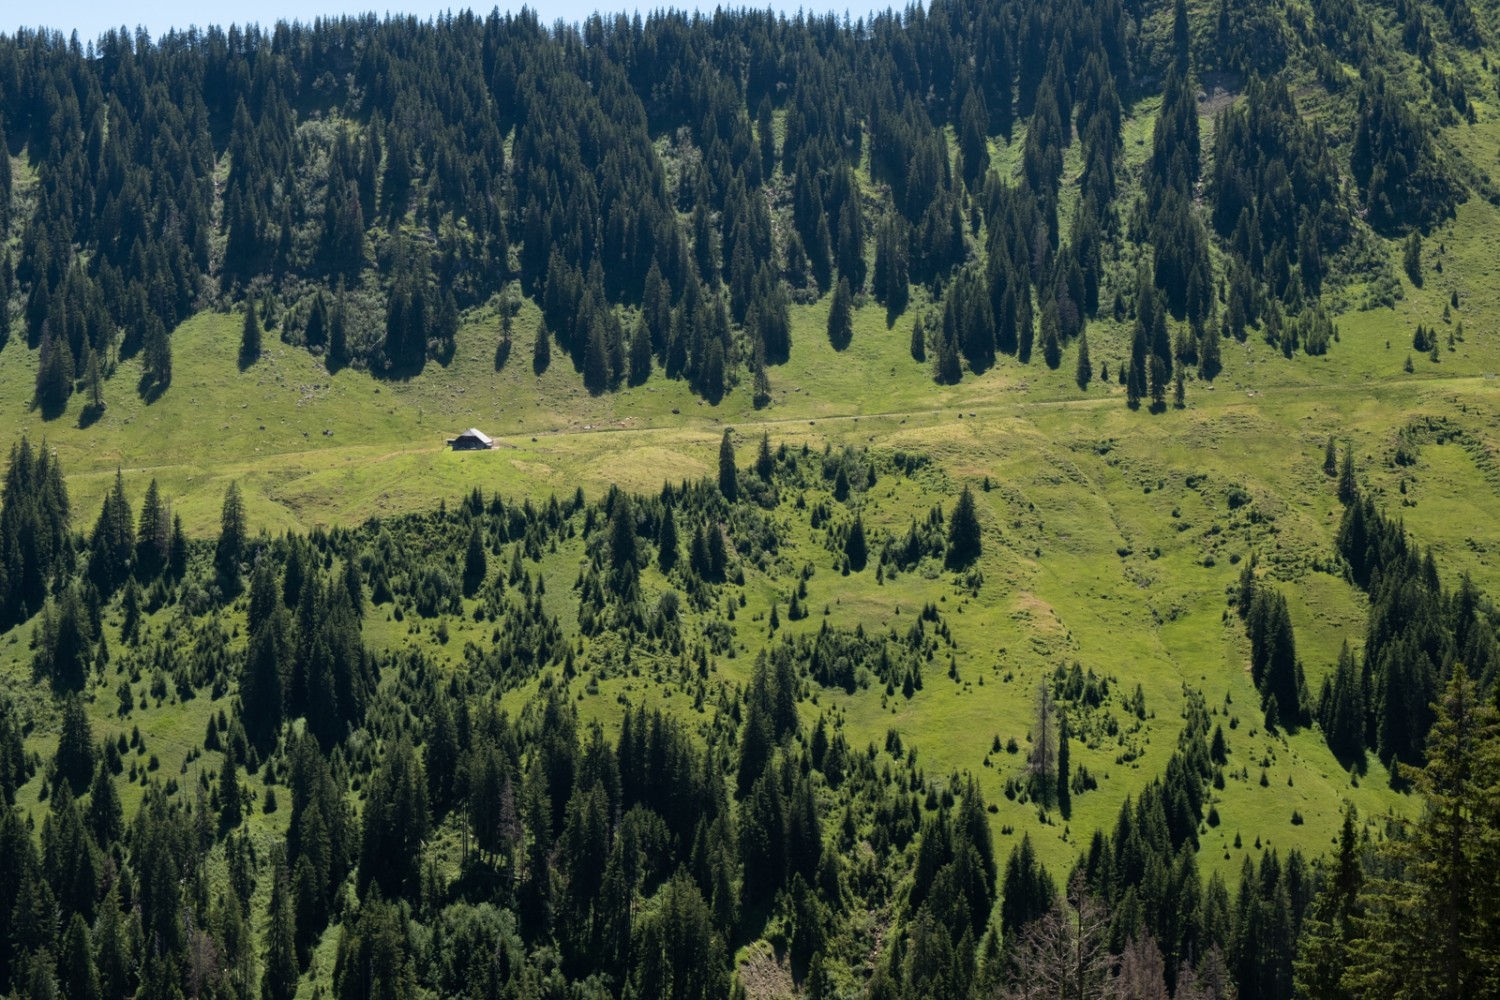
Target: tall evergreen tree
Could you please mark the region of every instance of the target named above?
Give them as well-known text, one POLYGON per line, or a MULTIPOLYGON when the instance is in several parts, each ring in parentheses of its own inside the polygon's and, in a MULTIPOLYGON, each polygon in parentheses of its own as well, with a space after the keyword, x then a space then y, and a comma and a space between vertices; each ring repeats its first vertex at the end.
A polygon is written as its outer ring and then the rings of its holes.
POLYGON ((978 558, 982 551, 981 533, 975 501, 971 489, 966 485, 948 519, 947 558, 948 565, 953 568, 964 568, 978 558))
POLYGON ((215 563, 222 581, 226 582, 231 589, 237 589, 240 577, 240 566, 245 556, 248 537, 244 504, 237 481, 232 481, 226 492, 221 510, 220 533, 215 552, 215 563))
POLYGON ((732 502, 738 499, 739 493, 736 458, 730 432, 727 428, 723 434, 719 451, 718 482, 719 491, 725 500, 732 502))
POLYGON ((272 888, 268 908, 268 924, 264 936, 263 973, 261 983, 261 1000, 293 1000, 296 994, 299 975, 295 943, 295 930, 296 922, 292 907, 291 892, 284 854, 277 849, 273 856, 272 888))
POLYGON ((1079 337, 1075 374, 1075 382, 1081 390, 1086 390, 1093 376, 1093 371, 1089 353, 1087 334, 1083 333, 1079 337))
POLYGON ((253 296, 246 299, 240 347, 240 364, 242 368, 254 364, 260 357, 262 350, 262 329, 255 300, 253 296))
POLYGON ((843 351, 852 340, 853 301, 849 283, 846 277, 841 276, 831 301, 827 326, 829 340, 835 350, 843 351))

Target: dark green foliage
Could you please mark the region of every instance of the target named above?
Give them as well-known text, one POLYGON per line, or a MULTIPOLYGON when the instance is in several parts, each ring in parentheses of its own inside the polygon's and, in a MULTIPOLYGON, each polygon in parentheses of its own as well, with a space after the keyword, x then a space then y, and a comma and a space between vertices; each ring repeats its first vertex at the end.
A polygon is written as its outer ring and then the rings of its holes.
POLYGON ((946 558, 950 567, 963 568, 978 558, 982 551, 981 531, 977 515, 976 503, 970 488, 966 485, 948 519, 947 553, 946 558))
POLYGON ((1362 85, 1350 159, 1351 172, 1363 190, 1372 224, 1381 232, 1411 226, 1423 227, 1450 214, 1460 194, 1437 157, 1429 126, 1384 73, 1376 72, 1362 85))
POLYGON ((12 705, 8 700, 0 698, 0 808, 7 808, 13 803, 16 790, 29 779, 31 771, 30 761, 24 750, 21 729, 12 705))
POLYGON ((841 351, 847 348, 852 338, 852 319, 853 309, 852 296, 847 278, 841 276, 831 302, 827 323, 828 338, 835 350, 841 351))
POLYGON ((1284 594, 1268 587, 1256 586, 1246 618, 1246 626, 1251 646, 1251 676, 1262 696, 1262 703, 1267 709, 1267 728, 1275 728, 1270 719, 1269 705, 1275 703, 1280 723, 1294 728, 1306 722, 1311 709, 1301 664, 1297 657, 1292 625, 1284 594))
POLYGON ((272 886, 268 909, 268 921, 264 937, 260 1000, 292 1000, 296 993, 298 970, 294 936, 295 920, 292 908, 291 892, 284 854, 278 851, 273 858, 272 886))
POLYGON ((39 624, 38 648, 33 660, 33 675, 49 681, 55 690, 77 692, 83 689, 93 664, 96 627, 89 610, 81 598, 77 587, 69 587, 57 601, 46 606, 39 624))
POLYGON ((361 889, 372 885, 383 895, 392 898, 417 895, 420 885, 421 845, 429 832, 430 814, 425 777, 410 744, 403 739, 391 749, 374 777, 363 817, 359 869, 361 889))
POLYGON ((850 570, 854 572, 862 571, 866 566, 868 558, 868 550, 862 517, 856 515, 845 542, 844 553, 850 570))
POLYGON ((71 788, 72 794, 77 795, 87 786, 94 772, 95 760, 95 749, 91 730, 81 698, 75 693, 63 698, 61 729, 54 760, 57 778, 71 788))
POLYGON ((36 450, 24 436, 18 445, 12 445, 0 506, 0 627, 8 627, 41 610, 55 572, 70 565, 72 550, 69 540, 70 506, 58 459, 44 447, 36 450))
POLYGON ((463 589, 466 597, 473 597, 484 580, 487 572, 488 561, 482 531, 477 523, 471 531, 466 549, 463 570, 463 589))
POLYGON ((1403 254, 1403 268, 1409 279, 1413 285, 1420 288, 1424 282, 1424 277, 1422 263, 1422 237, 1419 231, 1414 230, 1405 242, 1403 254))
POLYGON ((239 362, 242 369, 251 365, 260 359, 262 348, 262 330, 255 299, 251 297, 246 299, 239 354, 239 362))
POLYGON ((730 432, 727 428, 722 436, 719 453, 718 480, 719 492, 726 501, 733 502, 739 498, 738 475, 735 454, 730 432))
POLYGON ((242 562, 245 558, 248 533, 244 504, 237 482, 232 482, 226 492, 221 510, 220 533, 215 552, 215 564, 222 584, 231 593, 238 589, 242 562))
POLYGON ((124 491, 123 475, 118 470, 114 486, 107 494, 90 540, 89 576, 104 598, 110 596, 131 577, 136 551, 136 539, 134 518, 124 491))
POLYGON ((1037 859, 1028 834, 1023 836, 1020 844, 1013 849, 1006 864, 1000 889, 1000 926, 1004 937, 1009 938, 1050 909, 1057 894, 1055 884, 1037 859))
POLYGON ((355 919, 346 923, 339 940, 333 975, 334 993, 338 1000, 398 1000, 415 995, 417 982, 415 964, 402 908, 399 903, 387 903, 377 894, 362 905, 355 919))
POLYGON ((1245 101, 1223 112, 1216 123, 1211 184, 1214 228, 1258 277, 1269 282, 1272 295, 1284 296, 1291 272, 1273 263, 1291 258, 1299 265, 1303 286, 1316 295, 1326 270, 1322 259, 1345 242, 1353 225, 1336 183, 1338 173, 1321 127, 1308 124, 1294 102, 1285 79, 1279 75, 1266 80, 1251 78, 1245 101))

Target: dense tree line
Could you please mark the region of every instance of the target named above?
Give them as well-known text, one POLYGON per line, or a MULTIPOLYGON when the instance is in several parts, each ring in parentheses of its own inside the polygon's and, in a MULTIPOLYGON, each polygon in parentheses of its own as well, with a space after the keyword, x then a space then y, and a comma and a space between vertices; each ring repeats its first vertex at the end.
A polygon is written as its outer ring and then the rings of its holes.
POLYGON ((1451 592, 1443 586, 1435 560, 1409 537, 1403 524, 1381 512, 1372 499, 1355 487, 1349 490, 1336 542, 1351 579, 1369 595, 1370 607, 1362 652, 1357 658, 1345 647, 1320 699, 1320 721, 1331 746, 1345 762, 1359 762, 1369 750, 1388 765, 1421 763, 1435 704, 1459 665, 1487 691, 1494 689, 1498 663, 1493 610, 1488 599, 1465 573, 1451 592))
MULTIPOLYGON (((871 294, 893 323, 922 285, 945 317, 932 345, 941 382, 986 369, 1002 354, 1029 363, 1035 344, 1053 368, 1104 302, 1131 304, 1130 259, 1146 256, 1171 317, 1188 325, 1171 350, 1209 379, 1218 371, 1214 333, 1239 335, 1275 301, 1292 316, 1319 293, 1362 210, 1381 233, 1429 225, 1464 193, 1424 118, 1425 96, 1390 77, 1397 56, 1381 44, 1272 32, 1259 11, 1219 11, 1214 29, 1192 23, 1185 5, 1153 12, 1117 0, 934 2, 858 22, 751 11, 592 17, 577 26, 543 27, 533 13, 378 19, 370 16, 148 36, 113 30, 85 47, 56 33, 24 30, 0 39, 0 130, 34 170, 23 182, 0 157, 0 298, 0 342, 14 312, 28 346, 39 351, 34 402, 49 417, 82 390, 97 418, 120 360, 142 356, 140 390, 149 400, 172 384, 171 330, 197 310, 245 301, 244 365, 271 333, 343 366, 406 374, 451 357, 464 315, 522 291, 543 309, 534 365, 544 371, 554 342, 596 394, 663 373, 715 401, 745 378, 759 401, 791 349, 789 304, 835 295, 834 343, 849 339, 848 313, 871 294), (1334 44, 1361 72, 1347 169, 1317 127, 1305 125, 1287 84, 1295 48, 1314 63, 1334 44), (1200 148, 1197 73, 1219 66, 1255 71, 1240 102, 1220 115, 1212 151, 1200 148), (1141 182, 1120 172, 1124 114, 1159 91, 1162 104, 1141 182), (1220 325, 1212 239, 1243 279, 1220 325), (991 163, 992 147, 1020 142, 1020 169, 1005 177, 991 163), (1064 186, 1063 157, 1075 148, 1083 166, 1064 186), (1358 185, 1357 207, 1336 179, 1345 168, 1358 185), (1208 181, 1209 212, 1198 208, 1199 179, 1208 181)), ((1467 109, 1462 77, 1407 4, 1435 102, 1467 109)), ((1361 10, 1318 4, 1319 23, 1360 38, 1361 10)), ((1455 40, 1470 45, 1476 29, 1462 2, 1446 4, 1455 40)))

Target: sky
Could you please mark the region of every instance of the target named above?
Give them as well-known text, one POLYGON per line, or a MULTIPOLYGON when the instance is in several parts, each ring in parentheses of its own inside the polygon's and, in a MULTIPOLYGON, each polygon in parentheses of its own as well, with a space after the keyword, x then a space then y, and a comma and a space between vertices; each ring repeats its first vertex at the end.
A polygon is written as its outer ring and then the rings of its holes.
MULTIPOLYGON (((463 2, 432 0, 407 0, 395 5, 386 0, 218 0, 210 5, 192 0, 148 0, 142 4, 101 2, 97 0, 54 0, 34 7, 24 2, 8 5, 10 13, 0 16, 0 29, 9 32, 21 27, 57 29, 66 34, 76 30, 83 44, 112 27, 145 28, 154 38, 171 29, 208 24, 259 23, 267 27, 282 19, 310 21, 319 16, 368 12, 412 14, 425 18, 449 9, 457 11, 468 7, 486 14, 499 0, 470 0, 463 2)), ((597 10, 608 12, 673 6, 713 10, 718 0, 531 0, 530 5, 547 25, 559 19, 576 23, 597 10)), ((851 10, 855 18, 875 7, 873 0, 852 4, 845 0, 729 0, 725 6, 770 7, 790 13, 804 8, 810 11, 851 10)), ((499 1, 502 11, 513 5, 499 1)))

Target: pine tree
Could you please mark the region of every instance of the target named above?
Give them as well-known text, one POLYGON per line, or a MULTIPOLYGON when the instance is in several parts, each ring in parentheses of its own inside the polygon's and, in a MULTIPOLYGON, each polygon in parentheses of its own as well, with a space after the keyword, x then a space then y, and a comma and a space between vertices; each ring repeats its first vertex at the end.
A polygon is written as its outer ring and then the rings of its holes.
POLYGON ((910 351, 912 359, 919 363, 925 363, 927 357, 926 350, 926 335, 922 319, 919 314, 913 324, 910 343, 910 351))
POLYGON ((309 347, 320 348, 325 347, 328 339, 328 311, 323 292, 319 289, 308 311, 308 315, 303 331, 303 338, 309 347))
POLYGON ((1330 478, 1337 476, 1338 466, 1335 437, 1331 434, 1326 443, 1323 462, 1323 473, 1330 478))
POLYGON ((473 597, 483 582, 487 573, 487 556, 482 533, 477 522, 471 529, 466 549, 463 576, 463 589, 466 597, 473 597))
POLYGON ((759 444, 755 466, 757 475, 763 482, 770 483, 774 472, 774 461, 769 443, 768 431, 764 431, 759 444))
POLYGON ((278 848, 274 855, 272 892, 268 907, 268 924, 264 937, 264 959, 261 993, 262 1000, 294 1000, 299 977, 295 939, 296 921, 292 907, 291 892, 284 854, 278 848))
POLYGON ((119 880, 111 882, 100 909, 92 934, 96 968, 102 996, 111 998, 131 995, 133 985, 132 964, 127 943, 121 906, 119 880))
POLYGON ((243 819, 242 795, 238 767, 232 744, 227 751, 221 768, 218 792, 219 796, 220 818, 221 831, 230 831, 237 827, 243 819))
POLYGON ((1339 470, 1337 490, 1339 500, 1347 506, 1354 503, 1358 497, 1358 485, 1355 470, 1353 454, 1353 444, 1350 442, 1346 444, 1339 470))
POLYGON ((663 573, 670 573, 678 558, 678 538, 672 505, 664 505, 659 527, 657 540, 658 556, 658 563, 663 573))
POLYGON ((1079 340, 1075 374, 1075 382, 1081 390, 1086 390, 1093 376, 1092 364, 1090 360, 1087 333, 1082 333, 1079 340))
POLYGON ((343 280, 339 279, 335 295, 334 305, 329 322, 329 344, 327 358, 327 367, 330 372, 335 372, 347 365, 350 359, 349 351, 347 307, 344 292, 343 280))
POLYGON ((1070 731, 1067 713, 1059 709, 1058 714, 1056 766, 1056 793, 1058 807, 1064 818, 1070 817, 1071 811, 1070 731))
POLYGON ((240 567, 245 555, 247 532, 245 513, 243 502, 237 481, 232 481, 226 493, 221 512, 221 530, 215 553, 215 564, 222 580, 232 589, 237 589, 240 577, 240 567))
POLYGON ((1500 725, 1494 705, 1480 701, 1477 686, 1458 665, 1438 704, 1438 716, 1427 737, 1427 764, 1420 769, 1402 765, 1403 774, 1412 781, 1425 806, 1404 837, 1387 841, 1380 851, 1378 871, 1392 874, 1369 883, 1358 904, 1365 909, 1342 985, 1356 996, 1457 998, 1484 995, 1500 962, 1500 938, 1495 935, 1494 899, 1496 866, 1500 864, 1500 838, 1484 825, 1492 822, 1500 803, 1500 725))
POLYGON ((950 568, 963 569, 980 556, 982 547, 981 534, 975 501, 971 489, 966 485, 948 520, 947 561, 950 568))
POLYGON ((95 763, 95 747, 89 722, 80 696, 75 692, 70 692, 63 701, 61 726, 58 744, 53 760, 57 777, 69 787, 74 795, 80 793, 89 783, 93 775, 95 763))
POLYGON ((549 368, 551 359, 551 337, 544 319, 538 323, 534 344, 532 364, 534 374, 541 375, 549 368))
POLYGON ((98 354, 91 345, 87 352, 85 381, 90 415, 96 416, 104 412, 106 405, 104 397, 104 381, 98 354))
POLYGON ((180 515, 174 513, 172 519, 172 529, 169 543, 167 564, 169 573, 173 579, 181 579, 186 570, 189 554, 189 550, 180 515))
POLYGON ((718 482, 719 490, 724 499, 730 502, 737 501, 739 494, 735 454, 730 432, 727 428, 723 434, 719 454, 719 467, 718 482))
POLYGON ((70 1000, 102 1000, 101 987, 93 953, 89 929, 82 916, 76 912, 72 916, 63 938, 60 968, 63 970, 65 995, 70 1000))
POLYGON ((641 385, 649 379, 652 370, 653 356, 650 334, 643 314, 638 320, 633 330, 630 345, 630 367, 629 380, 631 385, 641 385))
POLYGON ((1419 231, 1414 230, 1405 243, 1403 253, 1403 267, 1409 279, 1413 285, 1419 288, 1423 286, 1424 280, 1422 265, 1422 238, 1419 231))
POLYGON ((604 324, 596 318, 596 322, 590 323, 583 368, 584 383, 590 393, 597 395, 603 392, 610 386, 610 370, 604 342, 604 324))
POLYGON ((90 798, 86 819, 89 830, 93 836, 96 844, 105 849, 117 842, 124 834, 123 813, 119 797, 106 760, 101 759, 98 763, 90 789, 90 798))
POLYGON ((1127 389, 1127 405, 1132 409, 1137 409, 1147 390, 1146 370, 1147 366, 1147 342, 1144 328, 1138 321, 1133 332, 1129 368, 1121 374, 1127 389))
POLYGON ((853 302, 849 283, 846 277, 841 276, 832 298, 828 316, 827 329, 829 340, 835 350, 841 351, 848 347, 852 337, 853 302))
POLYGON ((259 359, 262 349, 262 330, 254 297, 247 297, 246 301, 240 348, 240 364, 242 368, 250 366, 259 359))
POLYGON ((863 570, 867 564, 868 552, 865 532, 861 516, 857 515, 845 543, 844 552, 850 571, 859 572, 863 570))

